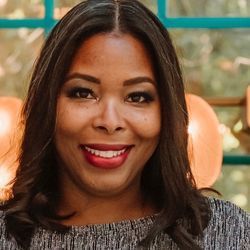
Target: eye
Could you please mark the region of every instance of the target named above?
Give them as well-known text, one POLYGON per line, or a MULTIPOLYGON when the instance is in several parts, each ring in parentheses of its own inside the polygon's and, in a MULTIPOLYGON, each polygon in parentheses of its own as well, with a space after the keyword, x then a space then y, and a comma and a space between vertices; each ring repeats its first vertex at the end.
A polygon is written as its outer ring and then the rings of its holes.
POLYGON ((95 95, 92 89, 87 88, 77 87, 78 88, 74 88, 69 91, 68 96, 72 98, 77 98, 92 99, 96 99, 95 95))
POLYGON ((128 102, 137 103, 148 103, 154 100, 153 99, 153 98, 149 93, 145 92, 134 92, 132 93, 127 96, 127 100, 128 102))

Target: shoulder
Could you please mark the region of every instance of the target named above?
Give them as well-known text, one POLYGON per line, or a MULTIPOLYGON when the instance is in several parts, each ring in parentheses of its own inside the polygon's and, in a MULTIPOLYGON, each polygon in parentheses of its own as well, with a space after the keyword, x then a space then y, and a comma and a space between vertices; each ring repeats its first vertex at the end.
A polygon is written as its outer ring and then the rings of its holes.
POLYGON ((2 239, 4 237, 5 233, 5 224, 4 217, 5 219, 5 214, 1 209, 0 211, 0 239, 2 239))
POLYGON ((5 223, 5 212, 1 210, 0 211, 0 249, 16 249, 16 250, 20 249, 17 245, 15 240, 11 237, 12 238, 7 237, 7 235, 5 223), (2 247, 4 248, 1 248, 2 247))
POLYGON ((210 207, 211 213, 210 220, 207 227, 204 231, 204 235, 208 242, 211 240, 218 243, 215 244, 222 244, 229 247, 225 249, 236 249, 232 247, 233 245, 239 247, 238 249, 248 249, 250 246, 250 214, 245 211, 234 204, 228 201, 224 201, 219 199, 213 198, 207 198, 208 203, 210 207))
POLYGON ((250 214, 245 211, 239 207, 232 203, 228 201, 221 200, 216 198, 207 198, 211 210, 211 214, 212 218, 216 218, 220 219, 224 218, 228 220, 234 220, 236 219, 240 221, 249 227, 250 219, 250 214))
POLYGON ((1 229, 4 225, 4 218, 5 216, 4 211, 0 210, 0 227, 1 229))
POLYGON ((209 197, 208 199, 207 197, 208 203, 212 212, 213 213, 223 215, 230 215, 234 216, 235 215, 244 217, 249 220, 249 213, 248 213, 241 208, 237 206, 231 202, 209 197))
POLYGON ((0 210, 0 242, 2 242, 2 241, 5 236, 5 231, 6 233, 5 227, 4 216, 5 218, 4 212, 0 210))

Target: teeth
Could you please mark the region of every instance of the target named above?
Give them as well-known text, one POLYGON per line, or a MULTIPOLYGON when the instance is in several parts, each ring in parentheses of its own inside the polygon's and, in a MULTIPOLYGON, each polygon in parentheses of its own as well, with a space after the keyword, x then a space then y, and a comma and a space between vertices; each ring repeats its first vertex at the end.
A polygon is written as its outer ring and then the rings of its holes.
POLYGON ((111 158, 116 157, 122 154, 127 150, 125 149, 117 151, 110 151, 112 150, 106 151, 102 151, 93 149, 86 146, 85 145, 85 149, 92 154, 105 158, 111 158))

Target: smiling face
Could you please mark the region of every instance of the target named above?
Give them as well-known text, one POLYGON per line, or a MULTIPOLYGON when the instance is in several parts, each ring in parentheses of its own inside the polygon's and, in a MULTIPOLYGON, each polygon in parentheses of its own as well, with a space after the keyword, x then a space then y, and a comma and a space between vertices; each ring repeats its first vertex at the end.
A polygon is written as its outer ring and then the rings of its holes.
POLYGON ((136 192, 140 187, 140 181, 141 173, 146 163, 157 147, 161 122, 159 97, 157 91, 153 68, 149 55, 141 42, 129 35, 117 35, 111 33, 96 35, 85 41, 81 46, 75 56, 65 82, 59 94, 57 109, 57 121, 55 139, 55 143, 58 155, 58 165, 60 169, 60 175, 62 186, 70 191, 72 196, 77 192, 84 195, 97 196, 110 196, 130 192, 136 192))

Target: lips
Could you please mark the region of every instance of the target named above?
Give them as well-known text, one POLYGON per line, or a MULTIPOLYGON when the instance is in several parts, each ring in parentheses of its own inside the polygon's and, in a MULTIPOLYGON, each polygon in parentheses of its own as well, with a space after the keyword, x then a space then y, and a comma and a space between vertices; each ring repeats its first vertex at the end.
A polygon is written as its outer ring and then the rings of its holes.
POLYGON ((86 160, 93 166, 98 168, 107 169, 112 169, 120 167, 125 161, 126 160, 133 145, 127 145, 121 144, 117 145, 101 144, 86 144, 84 145, 80 145, 80 147, 84 155, 86 160))

